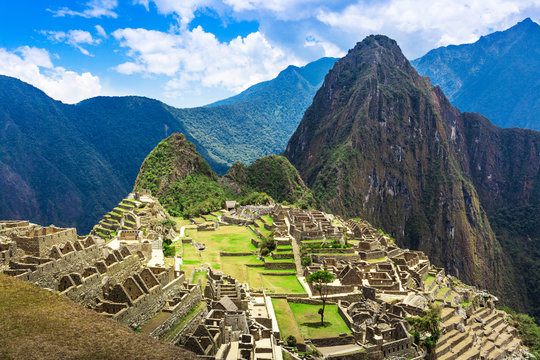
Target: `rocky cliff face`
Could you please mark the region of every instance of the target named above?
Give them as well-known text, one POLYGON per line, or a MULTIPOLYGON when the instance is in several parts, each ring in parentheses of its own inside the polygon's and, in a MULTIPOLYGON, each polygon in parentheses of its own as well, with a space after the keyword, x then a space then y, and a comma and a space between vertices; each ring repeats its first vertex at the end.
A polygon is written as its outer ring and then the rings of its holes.
MULTIPOLYGON (((407 246, 425 251, 435 262, 467 281, 486 287, 522 305, 525 301, 519 294, 520 285, 512 281, 516 279, 515 269, 496 238, 483 206, 483 197, 490 197, 493 190, 477 172, 477 161, 499 168, 503 183, 512 176, 503 169, 510 167, 527 176, 520 189, 532 187, 537 178, 540 154, 537 150, 539 133, 528 131, 516 137, 513 130, 500 130, 478 115, 462 114, 452 106, 439 88, 432 86, 429 80, 418 75, 403 55, 395 41, 383 36, 369 36, 335 64, 288 144, 285 154, 296 167, 323 207, 333 212, 349 216, 361 216, 390 233, 407 246), (511 163, 515 160, 502 147, 503 143, 517 153, 520 148, 527 147, 528 151, 522 155, 521 167, 511 163), (515 144, 519 137, 525 137, 529 145, 515 144)), ((509 190, 503 184, 498 190, 501 195, 509 190)), ((519 196, 526 202, 532 195, 519 196)))

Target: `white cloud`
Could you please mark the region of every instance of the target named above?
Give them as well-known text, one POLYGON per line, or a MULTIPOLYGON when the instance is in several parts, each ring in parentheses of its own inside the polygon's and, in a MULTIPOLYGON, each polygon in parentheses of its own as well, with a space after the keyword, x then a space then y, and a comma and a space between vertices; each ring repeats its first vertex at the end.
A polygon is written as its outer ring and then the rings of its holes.
POLYGON ((334 44, 330 42, 321 40, 313 35, 308 35, 304 44, 304 47, 319 47, 323 49, 324 55, 326 57, 337 57, 335 58, 343 57, 346 53, 334 44))
POLYGON ((64 42, 76 48, 86 55, 91 56, 91 55, 86 49, 81 46, 81 44, 96 45, 100 43, 102 39, 94 39, 90 33, 86 31, 80 30, 69 30, 68 32, 58 31, 42 31, 41 33, 47 36, 49 40, 57 42, 64 42))
POLYGON ((196 10, 208 7, 214 8, 219 6, 219 1, 215 0, 135 0, 135 3, 145 6, 148 11, 149 7, 149 2, 152 1, 156 6, 159 12, 163 14, 176 14, 182 29, 185 29, 188 24, 194 19, 196 10))
POLYGON ((178 34, 173 34, 143 29, 120 29, 113 32, 113 36, 120 41, 120 46, 128 48, 127 54, 133 60, 117 66, 116 71, 126 74, 141 73, 148 75, 165 75, 171 78, 164 87, 168 91, 173 91, 178 89, 196 91, 195 87, 200 86, 210 88, 218 87, 234 91, 240 91, 253 84, 272 78, 287 66, 291 64, 300 64, 296 58, 287 54, 279 48, 269 43, 265 37, 259 32, 255 32, 243 37, 238 37, 228 42, 220 42, 213 34, 205 32, 200 26, 190 31, 185 30, 178 34))
POLYGON ((99 25, 95 25, 95 28, 98 35, 99 36, 103 38, 107 38, 108 36, 106 32, 103 27, 99 25))
POLYGON ((445 0, 391 0, 383 2, 357 3, 340 10, 327 12, 319 11, 317 16, 318 20, 327 25, 338 28, 348 33, 382 32, 390 35, 395 34, 400 34, 404 37, 413 34, 418 34, 433 43, 429 46, 441 46, 458 43, 475 42, 481 35, 491 32, 493 28, 501 29, 511 26, 523 17, 522 13, 529 8, 540 8, 539 0, 471 0, 467 1, 445 0))
POLYGON ((87 98, 99 95, 101 91, 100 78, 87 72, 81 74, 67 70, 62 67, 57 67, 53 65, 50 55, 47 50, 33 47, 23 46, 13 51, 9 51, 0 47, 0 74, 14 77, 31 84, 42 90, 50 96, 58 100, 68 103, 75 103, 87 98))
POLYGON ((51 12, 57 17, 72 16, 80 16, 86 18, 90 18, 109 17, 116 18, 119 16, 113 11, 118 5, 117 0, 91 0, 86 3, 84 11, 75 11, 66 7, 63 7, 57 10, 47 9, 51 12))

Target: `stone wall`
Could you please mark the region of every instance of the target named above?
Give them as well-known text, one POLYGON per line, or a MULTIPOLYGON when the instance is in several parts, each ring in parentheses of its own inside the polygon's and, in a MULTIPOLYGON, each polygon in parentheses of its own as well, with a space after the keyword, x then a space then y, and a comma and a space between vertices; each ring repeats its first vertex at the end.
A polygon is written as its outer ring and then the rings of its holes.
POLYGON ((202 300, 202 290, 198 283, 197 285, 189 289, 187 293, 183 295, 179 302, 168 311, 172 313, 169 318, 162 324, 150 333, 150 337, 151 336, 155 338, 160 339, 164 336, 177 324, 194 308, 199 305, 202 300))
POLYGON ((360 256, 356 255, 333 254, 330 255, 312 254, 313 261, 317 263, 323 263, 324 260, 328 258, 333 258, 337 260, 341 260, 350 261, 352 262, 360 260, 360 256))
POLYGON ((77 236, 76 229, 73 228, 63 229, 52 226, 30 230, 26 235, 17 235, 13 236, 13 240, 17 243, 18 248, 22 249, 26 254, 40 257, 49 256, 49 252, 53 245, 58 245, 67 243, 69 241, 77 241, 77 236))
POLYGON ((331 337, 315 339, 310 339, 313 345, 317 347, 325 347, 343 345, 353 344, 355 341, 354 337, 352 335, 349 335, 345 336, 331 337))
POLYGON ((265 270, 276 270, 280 269, 283 270, 292 269, 296 269, 296 266, 294 262, 265 262, 264 266, 265 270))
POLYGON ((191 319, 187 323, 183 324, 181 328, 176 334, 169 342, 175 345, 180 345, 184 344, 194 331, 202 320, 206 317, 209 311, 207 306, 206 306, 191 319))
POLYGON ((310 252, 315 254, 320 253, 342 254, 352 254, 356 251, 355 250, 354 248, 313 248, 308 250, 310 251, 310 252))

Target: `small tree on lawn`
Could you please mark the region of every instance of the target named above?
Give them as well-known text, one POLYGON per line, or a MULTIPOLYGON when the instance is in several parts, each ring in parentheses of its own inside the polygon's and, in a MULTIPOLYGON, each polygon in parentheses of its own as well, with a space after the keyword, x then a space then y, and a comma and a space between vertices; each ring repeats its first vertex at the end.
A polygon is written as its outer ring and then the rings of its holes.
POLYGON ((334 281, 335 277, 332 273, 326 270, 322 270, 311 273, 307 278, 307 282, 311 284, 318 293, 321 299, 322 303, 322 308, 318 310, 321 317, 321 326, 324 326, 324 314, 325 306, 329 291, 328 284, 334 281))

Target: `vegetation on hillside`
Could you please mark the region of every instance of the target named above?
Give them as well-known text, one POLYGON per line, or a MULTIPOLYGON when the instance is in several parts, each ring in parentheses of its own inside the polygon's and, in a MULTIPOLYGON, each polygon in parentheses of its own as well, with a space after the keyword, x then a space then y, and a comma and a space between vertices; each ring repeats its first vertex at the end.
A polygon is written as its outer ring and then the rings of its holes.
POLYGON ((255 193, 265 194, 278 202, 291 204, 303 208, 308 208, 315 205, 315 201, 312 192, 304 183, 297 170, 285 157, 277 155, 270 155, 257 160, 254 163, 247 167, 240 163, 234 164, 226 175, 226 178, 230 179, 240 189, 240 193, 244 194, 248 198, 262 202, 264 195, 255 195, 255 193))
POLYGON ((136 333, 118 322, 75 303, 66 297, 38 288, 34 285, 6 275, 0 274, 0 344, 0 359, 89 359, 168 359, 196 359, 195 355, 181 348, 162 343, 146 335, 136 333))
POLYGON ((504 306, 499 309, 504 311, 509 314, 509 319, 511 325, 518 329, 520 336, 523 341, 523 344, 529 348, 529 352, 536 358, 534 359, 540 359, 540 326, 536 323, 534 318, 528 315, 516 312, 508 307, 504 306))

